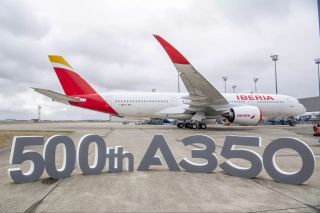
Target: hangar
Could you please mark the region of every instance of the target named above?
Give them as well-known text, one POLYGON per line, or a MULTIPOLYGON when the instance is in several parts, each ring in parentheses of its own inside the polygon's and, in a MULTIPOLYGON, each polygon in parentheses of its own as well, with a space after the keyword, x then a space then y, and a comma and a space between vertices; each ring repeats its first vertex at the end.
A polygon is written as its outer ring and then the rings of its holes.
POLYGON ((311 97, 298 99, 305 107, 308 113, 309 112, 320 111, 320 96, 314 96, 316 97, 311 97))

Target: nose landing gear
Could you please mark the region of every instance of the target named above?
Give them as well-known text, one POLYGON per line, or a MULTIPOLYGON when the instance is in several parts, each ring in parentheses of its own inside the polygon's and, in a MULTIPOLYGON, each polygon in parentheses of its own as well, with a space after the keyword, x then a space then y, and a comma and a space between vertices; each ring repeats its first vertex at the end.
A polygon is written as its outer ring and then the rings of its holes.
POLYGON ((296 125, 296 121, 294 117, 292 116, 293 117, 289 117, 288 120, 288 124, 291 126, 295 126, 296 125))

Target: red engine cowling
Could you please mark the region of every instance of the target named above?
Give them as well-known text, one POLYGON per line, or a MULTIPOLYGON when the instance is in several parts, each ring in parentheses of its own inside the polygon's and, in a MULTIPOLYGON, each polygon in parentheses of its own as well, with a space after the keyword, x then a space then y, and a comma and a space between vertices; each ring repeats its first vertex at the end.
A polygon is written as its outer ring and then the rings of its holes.
POLYGON ((239 106, 237 107, 232 108, 229 110, 231 111, 226 114, 222 116, 226 117, 229 121, 230 122, 236 124, 248 126, 254 126, 260 123, 262 119, 262 114, 261 110, 257 107, 253 106, 239 106))

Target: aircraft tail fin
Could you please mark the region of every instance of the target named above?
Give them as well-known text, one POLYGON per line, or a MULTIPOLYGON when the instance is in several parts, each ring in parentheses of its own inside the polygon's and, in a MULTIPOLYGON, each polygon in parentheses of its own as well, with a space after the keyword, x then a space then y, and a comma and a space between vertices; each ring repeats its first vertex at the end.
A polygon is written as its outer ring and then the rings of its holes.
POLYGON ((67 96, 72 96, 90 94, 96 94, 96 92, 80 75, 76 73, 72 67, 62 56, 56 55, 48 55, 49 59, 52 64, 55 71, 57 75, 62 87, 64 91, 67 96))

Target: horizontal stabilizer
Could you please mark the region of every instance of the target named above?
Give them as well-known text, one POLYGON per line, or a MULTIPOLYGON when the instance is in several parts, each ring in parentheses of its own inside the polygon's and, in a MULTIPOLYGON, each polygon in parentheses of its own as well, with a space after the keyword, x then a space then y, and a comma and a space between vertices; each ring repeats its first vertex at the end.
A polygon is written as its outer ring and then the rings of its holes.
POLYGON ((36 88, 31 88, 35 91, 39 93, 52 99, 52 101, 60 102, 62 103, 69 104, 69 102, 84 102, 87 100, 83 98, 73 97, 67 96, 53 91, 44 89, 36 88))

